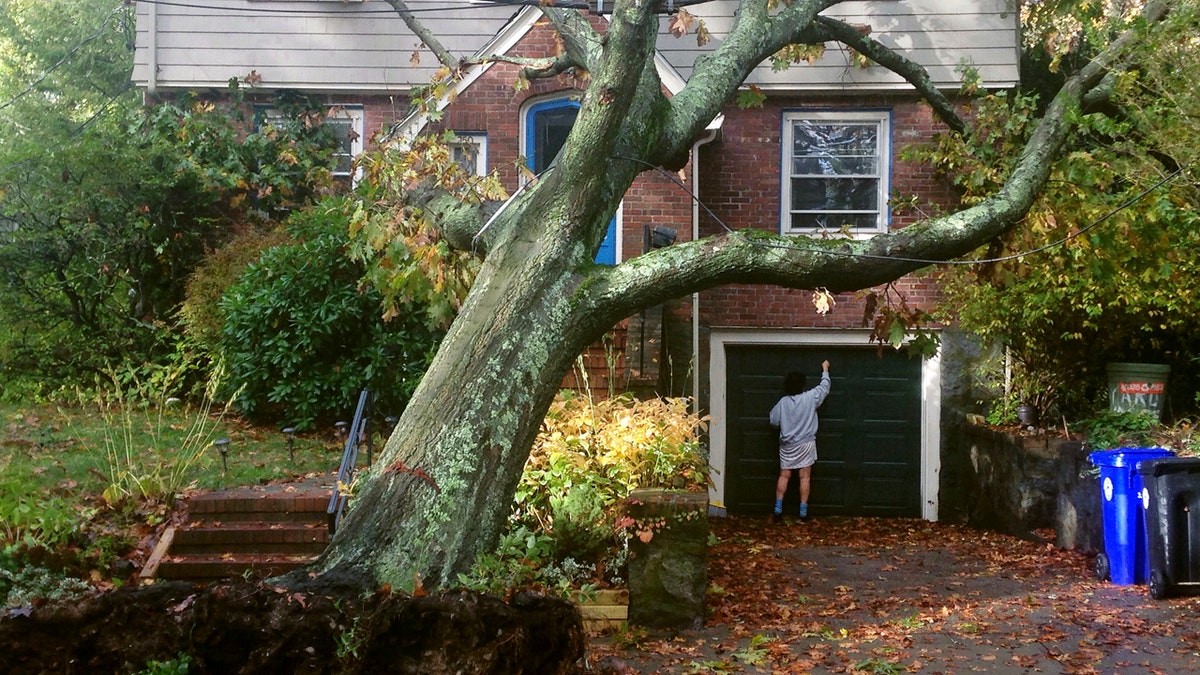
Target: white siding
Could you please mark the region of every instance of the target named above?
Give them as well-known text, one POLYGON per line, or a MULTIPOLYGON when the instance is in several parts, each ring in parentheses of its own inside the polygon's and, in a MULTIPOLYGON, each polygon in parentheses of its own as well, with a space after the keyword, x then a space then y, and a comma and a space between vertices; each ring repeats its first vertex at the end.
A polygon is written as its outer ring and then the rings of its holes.
MULTIPOLYGON (((1019 18, 1015 0, 875 0, 842 3, 823 13, 853 24, 866 24, 872 28, 871 37, 924 67, 939 87, 955 90, 962 81, 956 68, 966 62, 978 69, 986 87, 1006 89, 1018 81, 1019 43, 1019 18)), ((774 73, 769 62, 759 67, 747 81, 764 89, 827 90, 832 86, 850 90, 887 90, 909 87, 900 77, 882 67, 863 68, 851 64, 848 51, 837 43, 829 43, 824 57, 813 64, 802 63, 774 73)), ((658 41, 658 49, 686 80, 690 76, 695 60, 705 52, 697 48, 694 35, 678 38, 664 33, 658 41)), ((690 7, 689 11, 704 21, 713 38, 705 51, 717 48, 732 26, 733 0, 724 0, 690 7)))
MULTIPOLYGON (((410 59, 420 43, 386 2, 368 0, 363 2, 322 1, 190 0, 185 3, 156 5, 138 3, 137 42, 133 81, 144 88, 179 89, 223 88, 233 76, 241 78, 256 70, 263 88, 289 88, 315 91, 406 92, 411 85, 428 83, 439 64, 427 50, 421 50, 419 65, 413 66, 410 59), (150 80, 151 58, 157 63, 156 76, 150 80)), ((437 13, 421 11, 420 16, 448 50, 463 57, 475 53, 501 30, 520 7, 481 6, 456 1, 437 13)), ((411 3, 415 9, 426 9, 430 3, 411 3)))
MULTIPOLYGON (((368 93, 406 92, 411 86, 427 83, 438 66, 433 56, 423 49, 417 67, 409 61, 420 43, 385 1, 344 2, 339 0, 196 0, 174 4, 138 4, 137 46, 133 81, 144 88, 175 89, 219 88, 254 71, 261 77, 260 87, 368 93), (149 77, 151 60, 157 65, 155 78, 149 77)), ((873 37, 927 68, 937 85, 954 89, 960 82, 957 65, 967 63, 978 69, 987 87, 1010 87, 1018 78, 1018 19, 1013 0, 875 0, 846 2, 827 11, 828 15, 871 26, 873 37)), ((765 89, 816 90, 888 90, 908 87, 899 77, 880 67, 861 68, 849 64, 847 52, 831 45, 823 59, 812 65, 802 64, 774 73, 768 64, 759 68, 748 81, 765 89)), ((520 6, 486 6, 459 0, 447 0, 438 11, 428 11, 437 2, 410 2, 433 33, 456 55, 470 56, 488 44, 520 10, 520 6)), ((663 58, 686 80, 698 56, 718 46, 731 25, 734 0, 721 0, 688 8, 704 21, 715 38, 706 48, 698 47, 694 36, 677 38, 669 34, 664 17, 658 46, 663 58)))

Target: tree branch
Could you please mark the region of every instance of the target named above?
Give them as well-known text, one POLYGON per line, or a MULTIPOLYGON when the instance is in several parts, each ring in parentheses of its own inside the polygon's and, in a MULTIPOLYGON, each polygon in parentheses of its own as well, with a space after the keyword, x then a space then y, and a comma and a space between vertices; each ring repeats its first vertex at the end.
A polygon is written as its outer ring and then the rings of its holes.
MULTIPOLYGON (((795 288, 811 288, 819 284, 835 292, 861 289, 886 282, 923 267, 962 256, 1014 226, 1023 217, 1047 182, 1055 156, 1059 153, 1071 128, 1069 111, 1079 109, 1081 103, 1125 57, 1129 46, 1137 37, 1137 32, 1129 29, 1064 84, 1039 121, 1004 185, 992 196, 970 208, 862 241, 829 241, 780 235, 762 230, 732 232, 664 248, 627 261, 616 267, 594 270, 585 286, 589 297, 580 299, 594 311, 614 322, 639 309, 675 297, 729 283, 775 284, 795 288)), ((1142 15, 1152 24, 1165 16, 1169 0, 1150 0, 1142 15)))
POLYGON ((600 46, 604 39, 596 32, 587 18, 577 10, 560 8, 552 5, 542 6, 541 11, 553 24, 563 42, 566 57, 574 64, 590 71, 597 70, 600 56, 600 46))
POLYGON ((716 116, 754 69, 766 59, 789 44, 808 44, 835 39, 815 23, 818 13, 837 4, 842 0, 805 0, 796 2, 775 17, 770 17, 766 0, 743 0, 735 14, 735 22, 729 34, 718 48, 698 59, 687 84, 671 99, 671 114, 664 132, 663 156, 674 156, 683 150, 716 116))
POLYGON ((878 64, 899 75, 909 82, 933 109, 940 119, 955 132, 962 134, 965 130, 965 124, 956 112, 953 105, 931 80, 927 71, 921 66, 878 42, 847 23, 820 15, 816 20, 819 25, 825 29, 837 40, 857 51, 878 64))
POLYGON ((496 232, 483 229, 489 220, 506 202, 466 203, 458 196, 440 189, 426 186, 412 190, 408 196, 409 203, 423 210, 426 222, 454 249, 465 251, 484 257, 494 242, 496 232))
POLYGON ((459 60, 444 47, 433 33, 429 31, 411 11, 404 0, 386 0, 396 11, 405 24, 435 56, 441 64, 454 71, 459 65, 459 60))

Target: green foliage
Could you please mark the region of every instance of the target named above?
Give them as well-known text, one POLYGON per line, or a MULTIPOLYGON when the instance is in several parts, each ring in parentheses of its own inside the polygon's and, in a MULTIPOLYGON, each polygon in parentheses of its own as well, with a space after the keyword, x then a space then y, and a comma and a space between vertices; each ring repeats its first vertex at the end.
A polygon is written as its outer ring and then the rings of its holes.
POLYGON ((133 5, 99 0, 13 0, 0 4, 0 208, 0 373, 7 395, 15 388, 41 397, 86 381, 116 362, 154 360, 162 356, 187 277, 204 254, 250 224, 277 219, 329 187, 335 137, 322 124, 324 106, 287 95, 272 104, 283 112, 280 122, 261 132, 249 130, 239 90, 230 104, 219 105, 184 97, 143 110, 141 95, 129 82, 135 26, 133 5))
MULTIPOLYGON (((554 534, 564 516, 555 517, 555 503, 561 515, 568 512, 561 507, 572 493, 581 492, 571 514, 590 514, 598 504, 613 518, 617 506, 635 488, 703 489, 707 487, 707 459, 701 452, 699 437, 707 421, 688 411, 688 400, 662 398, 642 400, 626 395, 597 402, 565 391, 551 406, 530 455, 515 497, 515 519, 532 527, 540 527, 554 534)), ((566 528, 594 526, 586 516, 566 528)), ((563 554, 579 556, 579 552, 567 550, 563 554)))
POLYGON ((568 391, 558 397, 548 412, 517 489, 509 528, 496 552, 480 557, 471 574, 460 577, 460 582, 492 593, 532 586, 568 591, 590 580, 617 583, 628 554, 627 542, 618 522, 623 502, 638 486, 699 490, 707 488, 707 459, 701 452, 699 438, 706 420, 688 411, 687 399, 640 400, 628 395, 597 402, 568 391))
MULTIPOLYGON (((1187 32, 1198 11, 1193 6, 1172 14, 1169 21, 1137 42, 1139 69, 1114 80, 1112 106, 1100 106, 1095 113, 1073 115, 1078 127, 1052 169, 1048 186, 1021 226, 1007 233, 977 255, 992 261, 949 269, 945 278, 946 299, 938 313, 941 320, 956 320, 966 329, 1009 349, 1015 395, 1046 413, 1051 407, 1068 416, 1085 416, 1103 401, 1105 389, 1104 364, 1111 361, 1146 361, 1172 364, 1178 414, 1185 413, 1195 381, 1189 358, 1200 347, 1193 321, 1200 309, 1200 259, 1193 254, 1200 242, 1196 144, 1185 141, 1199 134, 1200 102, 1181 93, 1192 91, 1191 78, 1200 61, 1195 49, 1183 49, 1173 37, 1187 32)), ((1034 116, 1043 102, 1030 92, 986 95, 974 103, 972 132, 964 136, 945 135, 932 147, 908 150, 905 156, 928 160, 958 187, 965 204, 977 204, 999 186, 1030 134, 1034 116)), ((1097 14, 1076 35, 1084 40, 1104 32, 1097 14)), ((1071 61, 1055 56, 1055 67, 1069 67, 1071 61)))
POLYGON ((0 566, 0 590, 4 597, 4 607, 8 608, 30 606, 34 601, 44 599, 51 600, 82 596, 92 589, 88 584, 78 579, 70 577, 46 568, 34 565, 22 565, 13 569, 8 566, 0 566))
MULTIPOLYGON (((94 513, 94 509, 79 506, 77 502, 68 495, 59 493, 46 494, 26 493, 21 489, 25 483, 20 476, 10 475, 5 472, 1 483, 9 497, 0 500, 0 536, 7 545, 18 544, 27 549, 40 548, 49 550, 68 544, 79 532, 83 521, 94 513)), ((4 466, 0 466, 0 470, 7 469, 7 461, 4 466)))
POLYGON ((160 376, 148 381, 140 381, 132 370, 109 373, 110 387, 100 388, 93 401, 106 425, 103 441, 104 453, 107 459, 109 483, 103 493, 106 503, 116 504, 128 499, 153 501, 170 504, 190 479, 193 467, 207 459, 219 425, 231 405, 227 403, 214 414, 214 398, 220 384, 222 373, 220 367, 213 369, 205 394, 197 406, 193 406, 172 395, 179 385, 183 370, 163 368, 160 376), (149 412, 153 423, 144 427, 139 424, 143 418, 134 414, 139 409, 149 412))
POLYGON ((185 654, 181 654, 175 658, 164 661, 151 660, 147 663, 145 668, 137 674, 139 675, 185 675, 189 672, 191 659, 190 655, 185 654))
POLYGON ((586 560, 594 560, 601 556, 612 543, 617 529, 606 511, 606 498, 595 484, 582 483, 564 494, 555 494, 550 496, 550 516, 553 527, 551 534, 557 549, 571 556, 586 560))
POLYGON ((283 227, 277 227, 267 230, 255 229, 236 236, 224 246, 205 257, 187 281, 186 296, 180 310, 187 336, 190 341, 209 352, 216 352, 225 318, 220 309, 220 302, 225 292, 249 266, 257 261, 265 250, 294 242, 283 227))
POLYGON ((387 321, 381 316, 382 296, 371 287, 359 288, 363 268, 345 255, 348 220, 356 205, 350 198, 334 197, 292 217, 287 226, 296 243, 268 248, 225 294, 219 309, 225 315, 220 351, 228 365, 230 389, 241 389, 238 405, 248 415, 282 421, 304 428, 346 413, 364 386, 376 393, 375 408, 382 413, 399 414, 426 368, 441 335, 427 325, 425 308, 413 303, 387 321))
POLYGON ((533 587, 556 588, 559 575, 554 572, 555 546, 553 539, 546 534, 534 531, 523 525, 515 525, 502 535, 496 550, 491 553, 480 556, 470 574, 459 574, 458 583, 469 589, 503 596, 515 589, 533 587))
POLYGON ((1158 425, 1156 415, 1152 412, 1143 410, 1128 412, 1106 410, 1099 413, 1093 417, 1083 421, 1082 427, 1087 436, 1087 445, 1094 449, 1112 449, 1122 447, 1144 447, 1152 440, 1153 432, 1158 425))
POLYGON ((1013 424, 1018 421, 1017 409, 1022 403, 1020 399, 1013 395, 1009 394, 993 400, 986 416, 986 420, 989 425, 996 426, 1004 426, 1013 424))
POLYGON ((472 252, 452 249, 436 230, 427 223, 421 194, 410 189, 414 182, 423 180, 469 204, 508 198, 495 174, 484 177, 473 176, 452 160, 449 145, 455 140, 452 133, 441 136, 424 136, 405 145, 389 142, 359 158, 364 175, 358 186, 359 205, 350 222, 351 254, 365 265, 366 279, 384 298, 387 319, 420 307, 434 325, 447 326, 456 314, 478 270, 479 260, 472 252))
POLYGON ((62 153, 46 153, 42 146, 0 148, 0 199, 0 266, 8 272, 0 281, 0 315, 7 327, 0 335, 1 366, 9 377, 41 378, 56 382, 76 382, 119 361, 157 358, 184 294, 186 280, 208 251, 219 248, 233 232, 250 224, 271 221, 308 202, 330 182, 332 135, 305 123, 316 111, 311 102, 280 104, 292 121, 246 136, 239 126, 238 107, 184 100, 160 105, 143 114, 133 103, 107 112, 76 135, 61 141, 62 153))

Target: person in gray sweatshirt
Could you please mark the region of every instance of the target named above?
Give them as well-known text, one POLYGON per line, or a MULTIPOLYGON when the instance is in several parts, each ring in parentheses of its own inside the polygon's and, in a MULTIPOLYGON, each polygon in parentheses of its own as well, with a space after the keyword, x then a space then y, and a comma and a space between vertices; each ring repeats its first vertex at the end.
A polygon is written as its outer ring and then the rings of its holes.
POLYGON ((779 429, 779 443, 780 473, 777 481, 773 520, 779 523, 782 519, 783 499, 793 471, 798 469, 800 500, 799 515, 801 520, 807 520, 812 465, 817 461, 815 437, 818 429, 817 409, 825 399, 830 389, 829 360, 822 362, 821 382, 814 388, 806 390, 806 376, 800 372, 789 372, 785 379, 785 395, 771 410, 769 420, 771 425, 779 429))

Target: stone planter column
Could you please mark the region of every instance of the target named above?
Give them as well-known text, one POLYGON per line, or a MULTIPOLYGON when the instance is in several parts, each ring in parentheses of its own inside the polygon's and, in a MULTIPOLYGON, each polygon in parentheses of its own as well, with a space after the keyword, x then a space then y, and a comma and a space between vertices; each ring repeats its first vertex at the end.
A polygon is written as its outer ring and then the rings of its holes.
POLYGON ((656 489, 634 490, 626 502, 626 514, 634 520, 634 535, 630 542, 629 577, 629 624, 650 628, 697 628, 703 625, 705 596, 707 587, 707 550, 708 530, 706 493, 656 489))

